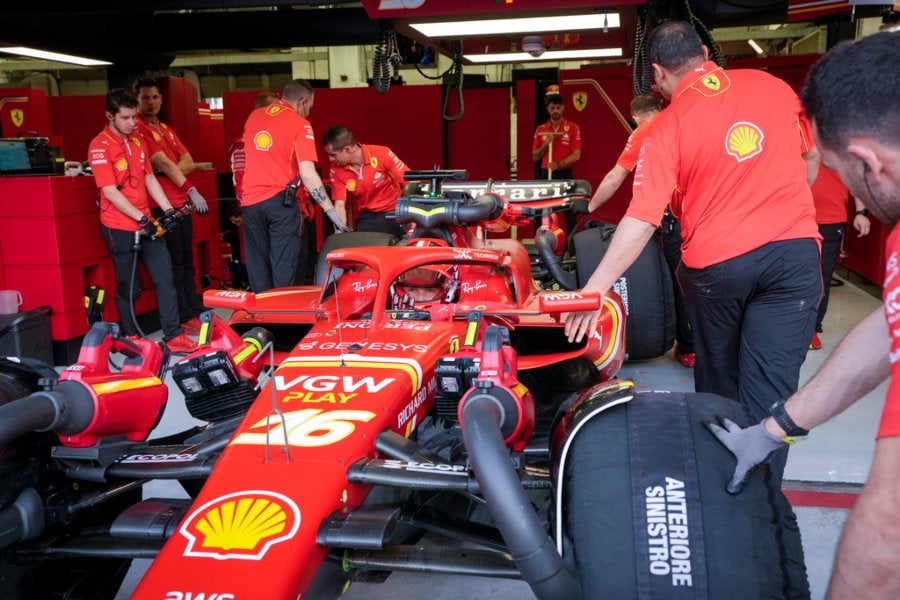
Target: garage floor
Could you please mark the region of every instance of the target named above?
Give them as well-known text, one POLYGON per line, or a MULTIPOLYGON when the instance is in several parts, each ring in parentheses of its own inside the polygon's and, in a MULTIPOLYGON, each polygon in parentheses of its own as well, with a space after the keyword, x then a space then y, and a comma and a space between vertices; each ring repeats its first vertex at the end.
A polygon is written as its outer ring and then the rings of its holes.
MULTIPOLYGON (((874 436, 886 388, 883 384, 843 414, 816 429, 812 436, 791 448, 785 476, 785 491, 795 508, 800 525, 813 600, 824 598, 834 552, 847 512, 866 477, 874 449, 874 436)), ((520 581, 397 573, 381 584, 354 584, 343 597, 349 600, 394 600, 398 598, 428 598, 432 600, 457 600, 464 597, 503 600, 521 600, 532 597, 528 585, 520 581)), ((849 283, 831 289, 831 300, 822 335, 823 350, 809 352, 801 374, 801 383, 811 376, 849 328, 861 318, 879 306, 881 302, 869 292, 849 283)), ((619 377, 633 379, 640 390, 693 391, 693 372, 674 361, 671 353, 654 360, 626 364, 619 377)), ((159 436, 184 428, 191 419, 177 398, 170 398, 169 407, 155 435, 159 436)), ((137 560, 117 598, 126 599, 147 566, 148 561, 137 560)), ((146 493, 152 496, 173 496, 172 484, 161 483, 146 493)))

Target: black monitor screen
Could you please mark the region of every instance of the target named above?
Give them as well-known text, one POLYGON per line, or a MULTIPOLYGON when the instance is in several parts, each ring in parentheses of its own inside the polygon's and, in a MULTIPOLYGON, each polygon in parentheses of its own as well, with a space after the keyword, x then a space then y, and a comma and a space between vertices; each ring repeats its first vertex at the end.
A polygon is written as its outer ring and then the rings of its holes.
POLYGON ((26 171, 31 169, 31 166, 25 141, 23 140, 0 140, 0 172, 7 171, 26 171))

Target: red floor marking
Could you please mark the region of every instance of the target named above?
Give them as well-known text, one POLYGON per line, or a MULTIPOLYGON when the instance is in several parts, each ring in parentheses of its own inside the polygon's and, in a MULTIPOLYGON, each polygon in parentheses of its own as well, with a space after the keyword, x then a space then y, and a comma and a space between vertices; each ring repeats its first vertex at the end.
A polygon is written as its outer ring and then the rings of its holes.
POLYGON ((815 507, 826 508, 847 509, 852 508, 858 496, 858 493, 834 492, 807 490, 782 490, 785 495, 793 507, 815 507))

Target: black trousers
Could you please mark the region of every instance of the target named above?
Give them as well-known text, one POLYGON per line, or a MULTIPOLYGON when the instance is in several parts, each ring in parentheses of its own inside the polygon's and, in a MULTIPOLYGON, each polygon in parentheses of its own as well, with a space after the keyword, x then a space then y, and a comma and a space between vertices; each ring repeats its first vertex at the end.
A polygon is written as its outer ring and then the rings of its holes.
POLYGON ((677 278, 677 269, 681 261, 681 248, 682 244, 681 227, 676 218, 669 216, 664 216, 661 227, 661 242, 663 253, 672 274, 676 317, 676 343, 680 354, 694 353, 692 329, 689 316, 685 304, 685 300, 677 278))
POLYGON ((177 227, 167 233, 164 238, 171 257, 173 276, 178 302, 179 315, 182 323, 199 315, 204 309, 196 288, 193 252, 193 228, 191 216, 186 216, 177 227))
POLYGON ((274 197, 259 203, 242 208, 245 251, 245 257, 251 290, 257 293, 280 287, 293 286, 296 277, 301 246, 301 225, 302 217, 295 199, 286 207, 282 200, 283 194, 279 193, 274 197))
POLYGON ((833 224, 818 224, 819 231, 823 238, 822 243, 822 250, 821 269, 823 285, 823 294, 818 310, 815 329, 818 333, 823 331, 822 326, 829 302, 830 286, 836 259, 840 253, 844 232, 845 223, 837 223, 833 224))
MULTIPOLYGON (((769 415, 769 409, 774 402, 788 398, 798 388, 800 371, 813 331, 822 285, 818 247, 813 239, 797 239, 770 243, 745 254, 702 269, 692 269, 682 263, 677 270, 693 329, 693 338, 697 361, 694 371, 696 391, 713 393, 738 400, 756 423, 769 415)), ((787 456, 786 449, 770 459, 774 475, 780 479, 787 456)))
POLYGON ((398 239, 403 236, 405 232, 401 225, 395 221, 389 221, 386 219, 387 213, 381 213, 369 211, 360 211, 357 218, 355 231, 381 232, 395 235, 398 239))
POLYGON ((165 340, 172 339, 183 332, 179 319, 177 297, 173 281, 171 259, 163 239, 151 240, 143 235, 140 239, 140 250, 136 253, 132 250, 134 243, 134 232, 109 228, 101 224, 100 231, 111 256, 117 283, 115 299, 123 335, 134 335, 138 334, 137 325, 132 318, 129 294, 130 285, 136 285, 134 297, 137 298, 140 292, 137 272, 133 282, 132 273, 135 256, 142 262, 149 273, 155 289, 159 316, 165 340))

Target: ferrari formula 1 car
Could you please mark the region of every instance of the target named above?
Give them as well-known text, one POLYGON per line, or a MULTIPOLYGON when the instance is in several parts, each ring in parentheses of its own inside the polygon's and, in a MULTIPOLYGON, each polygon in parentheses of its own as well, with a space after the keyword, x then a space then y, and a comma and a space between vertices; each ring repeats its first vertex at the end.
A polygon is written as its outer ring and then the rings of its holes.
MULTIPOLYGON (((478 228, 547 216, 590 192, 577 182, 508 185, 506 198, 497 193, 440 192, 441 182, 456 172, 432 173, 430 194, 400 197, 395 217, 412 228, 401 242, 375 234, 342 234, 329 239, 316 286, 280 289, 258 294, 225 290, 206 291, 206 306, 233 311, 227 322, 205 312, 199 350, 175 363, 170 372, 192 416, 209 424, 147 442, 166 405, 168 354, 160 343, 122 338, 114 325, 98 322, 86 337, 78 361, 60 374, 28 361, 7 359, 0 367, 0 546, 2 598, 110 598, 116 593, 132 558, 154 558, 132 597, 159 600, 333 598, 354 581, 376 581, 396 570, 523 578, 539 598, 630 597, 619 590, 660 589, 660 598, 679 598, 678 591, 716 590, 699 555, 704 543, 718 549, 716 532, 701 527, 693 476, 704 472, 688 459, 700 449, 725 455, 708 436, 692 441, 689 427, 660 428, 660 408, 674 402, 687 424, 691 409, 677 397, 635 402, 632 384, 613 379, 624 360, 624 310, 619 296, 541 290, 532 277, 534 262, 520 242, 478 236, 478 228), (578 344, 567 341, 559 318, 564 312, 601 309, 598 329, 578 344), (190 498, 142 498, 143 484, 154 479, 178 480, 190 498), (622 471, 630 462, 642 478, 618 488, 599 467, 622 471), (632 421, 661 431, 644 437, 626 435, 632 421), (596 530, 600 513, 630 535, 596 530), (601 414, 618 415, 606 434, 595 431, 601 414), (420 539, 431 531, 454 543, 421 545, 420 539)), ((783 556, 773 534, 771 543, 747 543, 763 555, 783 556)), ((738 504, 769 497, 748 487, 738 504)), ((767 516, 754 515, 738 530, 753 531, 767 516)), ((777 562, 764 575, 782 581, 785 565, 777 562)), ((728 474, 728 464, 718 467, 720 493, 728 474)), ((559 264, 549 270, 566 278, 559 264)))

